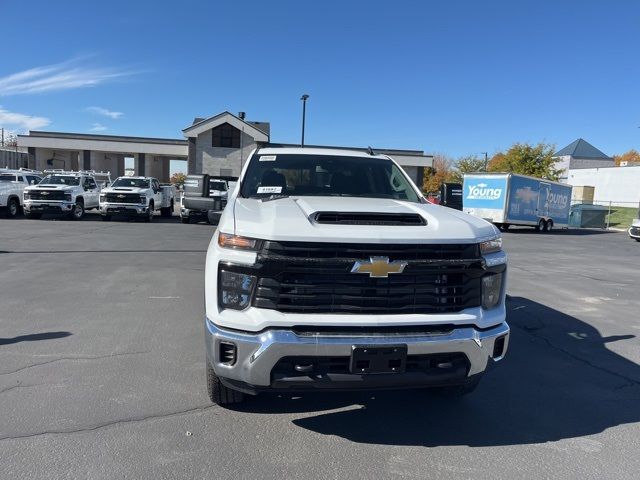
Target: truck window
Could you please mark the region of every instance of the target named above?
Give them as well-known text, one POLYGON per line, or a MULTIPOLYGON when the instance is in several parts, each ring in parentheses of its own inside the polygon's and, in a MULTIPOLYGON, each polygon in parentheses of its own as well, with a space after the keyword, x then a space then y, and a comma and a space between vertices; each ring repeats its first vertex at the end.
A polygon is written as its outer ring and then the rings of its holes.
POLYGON ((42 180, 42 184, 53 185, 57 185, 80 186, 80 177, 76 176, 66 175, 48 175, 42 180))
POLYGON ((147 179, 120 177, 114 181, 111 187, 119 187, 140 188, 149 188, 149 180, 147 179))
POLYGON ((388 198, 413 202, 419 202, 419 195, 414 189, 401 169, 388 159, 372 157, 349 157, 345 156, 280 154, 276 156, 264 156, 257 154, 251 159, 241 186, 241 197, 259 197, 274 195, 314 196, 338 196, 376 198, 388 198))
POLYGON ((4 173, 6 174, 0 174, 0 182, 11 182, 16 181, 16 175, 14 174, 8 174, 4 173))

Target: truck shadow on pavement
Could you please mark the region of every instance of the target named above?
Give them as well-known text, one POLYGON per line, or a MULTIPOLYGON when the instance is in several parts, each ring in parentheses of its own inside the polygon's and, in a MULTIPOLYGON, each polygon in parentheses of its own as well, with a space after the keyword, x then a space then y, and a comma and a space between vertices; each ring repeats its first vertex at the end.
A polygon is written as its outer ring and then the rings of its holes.
MULTIPOLYGON (((467 397, 451 400, 441 398, 427 390, 359 394, 305 395, 301 397, 261 397, 248 403, 242 410, 264 413, 285 412, 327 412, 293 420, 296 426, 321 434, 339 436, 358 443, 424 446, 458 445, 477 446, 496 446, 550 442, 599 433, 611 427, 640 421, 640 366, 608 349, 606 345, 617 341, 633 339, 633 334, 603 338, 596 329, 578 319, 527 299, 515 297, 508 301, 508 318, 512 331, 508 356, 488 372, 476 391, 467 397)), ((584 448, 599 449, 596 440, 585 440, 584 448)))
POLYGON ((23 335, 10 338, 0 338, 0 346, 5 345, 13 344, 22 342, 39 341, 44 340, 64 338, 72 335, 72 332, 62 331, 55 332, 47 332, 32 334, 23 335))
POLYGON ((551 235, 554 236, 588 236, 592 235, 615 234, 620 232, 611 230, 588 228, 581 229, 577 228, 561 229, 554 229, 549 232, 540 232, 530 227, 511 227, 504 233, 520 235, 525 235, 529 234, 547 236, 551 235))

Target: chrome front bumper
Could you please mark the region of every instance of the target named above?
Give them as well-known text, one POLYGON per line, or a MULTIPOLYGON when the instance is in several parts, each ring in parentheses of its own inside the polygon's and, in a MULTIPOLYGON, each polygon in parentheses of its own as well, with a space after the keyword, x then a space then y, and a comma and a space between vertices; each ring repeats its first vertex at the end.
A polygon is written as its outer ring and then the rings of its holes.
POLYGON ((75 206, 75 202, 54 200, 49 201, 43 200, 25 200, 23 206, 26 212, 35 211, 40 212, 55 211, 66 212, 70 212, 75 206))
POLYGON ((99 210, 102 215, 108 215, 127 214, 131 215, 135 214, 140 215, 146 214, 148 212, 148 208, 146 204, 134 204, 112 203, 108 203, 104 202, 99 204, 99 210))
POLYGON ((273 328, 256 334, 226 330, 217 326, 205 318, 206 343, 208 362, 219 377, 250 386, 269 387, 272 382, 271 372, 281 358, 294 356, 315 357, 343 357, 350 356, 354 346, 364 346, 407 345, 407 355, 419 355, 449 353, 463 353, 469 361, 468 377, 481 373, 486 369, 489 358, 497 361, 503 358, 508 348, 510 329, 506 322, 481 331, 469 326, 453 329, 450 333, 441 334, 389 335, 381 336, 307 334, 299 335, 290 330, 273 328), (233 343, 237 349, 237 356, 234 365, 227 365, 222 362, 220 356, 220 342, 233 343), (495 340, 504 336, 504 346, 499 357, 493 357, 495 340))

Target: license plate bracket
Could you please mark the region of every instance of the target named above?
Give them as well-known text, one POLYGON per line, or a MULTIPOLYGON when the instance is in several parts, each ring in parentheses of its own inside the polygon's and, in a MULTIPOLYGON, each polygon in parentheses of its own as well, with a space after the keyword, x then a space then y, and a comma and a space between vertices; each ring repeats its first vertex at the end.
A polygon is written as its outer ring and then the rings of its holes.
POLYGON ((350 366, 351 373, 357 374, 403 373, 406 369, 407 349, 407 345, 400 344, 382 346, 356 345, 352 346, 350 366))

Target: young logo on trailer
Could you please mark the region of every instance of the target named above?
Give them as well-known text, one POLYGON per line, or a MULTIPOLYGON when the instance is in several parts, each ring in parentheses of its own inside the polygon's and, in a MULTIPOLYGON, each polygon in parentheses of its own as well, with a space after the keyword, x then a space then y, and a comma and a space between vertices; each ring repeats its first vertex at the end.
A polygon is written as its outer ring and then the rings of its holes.
POLYGON ((476 185, 468 185, 468 193, 466 198, 470 200, 497 200, 501 198, 503 189, 495 187, 491 188, 488 184, 484 183, 480 183, 476 185))

